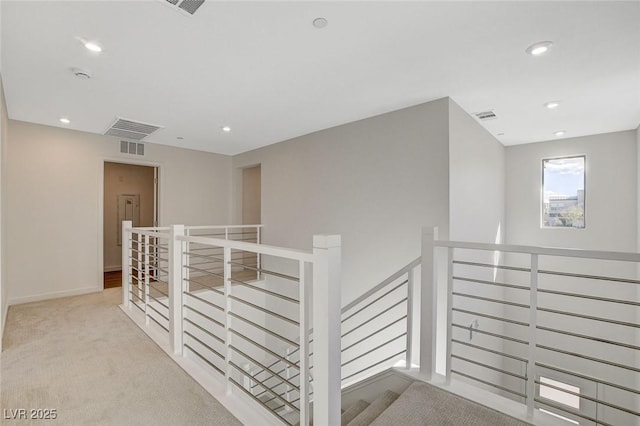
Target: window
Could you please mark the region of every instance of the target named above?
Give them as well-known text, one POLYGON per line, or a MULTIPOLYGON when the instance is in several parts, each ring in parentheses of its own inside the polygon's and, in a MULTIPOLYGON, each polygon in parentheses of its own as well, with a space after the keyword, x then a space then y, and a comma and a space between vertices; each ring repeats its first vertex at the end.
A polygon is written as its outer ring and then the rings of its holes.
POLYGON ((542 181, 543 194, 542 209, 542 227, 585 228, 585 166, 586 160, 585 156, 576 156, 543 160, 542 181))
POLYGON ((580 388, 569 384, 541 376, 540 379, 540 387, 539 389, 540 397, 552 400, 552 401, 557 402, 575 409, 580 409, 580 388), (569 391, 573 393, 564 392, 563 390, 569 391))
MULTIPOLYGON (((565 406, 576 411, 580 411, 580 388, 563 382, 540 376, 539 395, 542 399, 547 399, 565 406)), ((538 408, 540 411, 561 419, 573 424, 580 424, 577 420, 567 417, 569 414, 555 408, 548 408, 550 409, 538 408)))

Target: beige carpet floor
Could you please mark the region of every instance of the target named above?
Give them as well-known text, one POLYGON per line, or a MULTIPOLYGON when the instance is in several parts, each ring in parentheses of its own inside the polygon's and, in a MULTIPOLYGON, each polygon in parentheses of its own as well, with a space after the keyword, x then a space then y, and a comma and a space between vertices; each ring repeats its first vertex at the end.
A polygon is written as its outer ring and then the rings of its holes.
POLYGON ((120 311, 121 289, 115 288, 99 293, 20 305, 10 307, 5 333, 1 364, 0 388, 1 392, 0 424, 20 425, 48 423, 41 421, 10 420, 12 410, 55 409, 57 414, 56 425, 240 425, 239 421, 178 366, 120 311))

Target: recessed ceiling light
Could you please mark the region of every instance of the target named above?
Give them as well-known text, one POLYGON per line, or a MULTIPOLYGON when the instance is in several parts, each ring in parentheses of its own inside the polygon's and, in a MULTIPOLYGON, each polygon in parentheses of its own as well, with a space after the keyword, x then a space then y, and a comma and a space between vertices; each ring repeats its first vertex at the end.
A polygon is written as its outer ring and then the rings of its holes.
POLYGON ((529 54, 533 56, 539 56, 544 54, 548 52, 548 51, 551 47, 553 43, 550 41, 543 41, 534 44, 528 47, 525 51, 529 54))
POLYGON ((556 109, 560 104, 560 102, 558 101, 551 101, 544 104, 544 106, 548 109, 556 109))
POLYGON ((565 135, 565 130, 559 130, 554 132, 554 135, 558 137, 565 135))
POLYGON ((102 50, 103 50, 101 46, 95 42, 91 41, 85 41, 84 44, 85 48, 93 52, 98 53, 102 52, 102 50))
POLYGON ((63 117, 59 119, 60 122, 64 124, 70 124, 70 120, 68 118, 64 117, 63 117))
POLYGON ((222 129, 223 132, 231 132, 231 128, 228 126, 223 126, 222 129))
POLYGON ((320 29, 325 28, 328 24, 328 20, 322 17, 320 17, 313 20, 313 26, 316 28, 320 29))

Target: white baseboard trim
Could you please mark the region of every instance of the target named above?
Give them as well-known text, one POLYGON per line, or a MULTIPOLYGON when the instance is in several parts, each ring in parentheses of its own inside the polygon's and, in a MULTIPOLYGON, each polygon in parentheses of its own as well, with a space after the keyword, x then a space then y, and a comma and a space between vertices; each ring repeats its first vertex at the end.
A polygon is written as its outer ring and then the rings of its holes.
POLYGON ((0 312, 0 315, 2 315, 1 329, 0 332, 0 355, 2 351, 2 342, 3 340, 6 323, 7 321, 9 304, 7 303, 6 307, 4 306, 0 307, 0 309, 4 308, 2 312, 0 312))
POLYGON ((95 287, 88 287, 84 288, 60 291, 54 292, 44 293, 36 295, 13 298, 9 299, 8 303, 11 307, 11 305, 17 305, 26 303, 35 302, 51 299, 73 296, 99 292, 103 291, 102 287, 99 288, 94 286, 95 287))
POLYGON ((123 270, 121 265, 115 265, 117 266, 112 266, 104 267, 104 272, 114 272, 123 270))

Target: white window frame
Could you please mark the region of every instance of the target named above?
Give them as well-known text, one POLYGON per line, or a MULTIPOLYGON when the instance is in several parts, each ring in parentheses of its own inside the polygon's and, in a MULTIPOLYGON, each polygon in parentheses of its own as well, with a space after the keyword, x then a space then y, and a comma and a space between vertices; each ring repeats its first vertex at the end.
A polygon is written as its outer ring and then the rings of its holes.
POLYGON ((543 158, 541 161, 540 178, 541 185, 539 206, 540 210, 540 227, 543 229, 563 229, 582 230, 586 229, 587 219, 587 158, 586 154, 578 154, 574 155, 567 155, 543 158), (548 226, 544 224, 544 213, 545 197, 544 166, 546 161, 566 159, 572 159, 575 158, 583 158, 584 168, 583 172, 584 210, 584 226, 580 228, 579 227, 561 226, 548 226))

